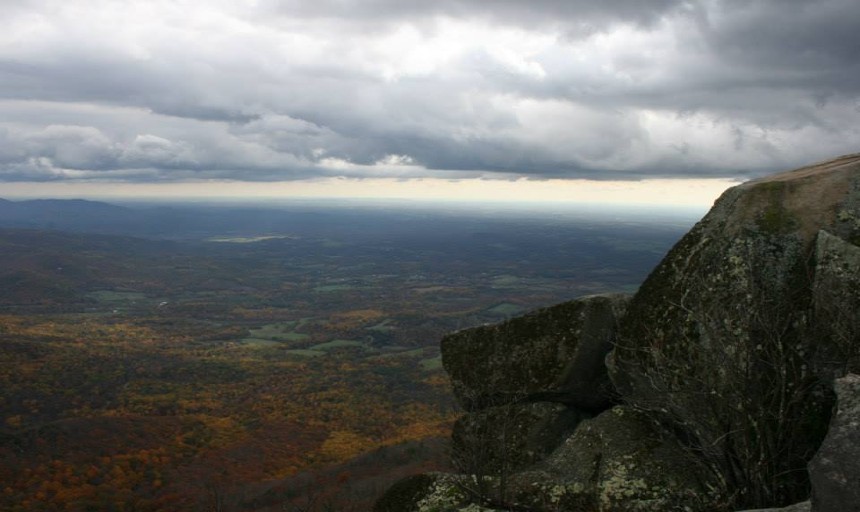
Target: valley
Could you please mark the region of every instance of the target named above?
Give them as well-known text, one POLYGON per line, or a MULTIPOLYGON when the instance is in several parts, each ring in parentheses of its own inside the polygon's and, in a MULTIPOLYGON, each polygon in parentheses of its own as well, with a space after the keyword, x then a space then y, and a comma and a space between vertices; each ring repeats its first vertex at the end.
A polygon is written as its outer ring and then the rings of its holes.
POLYGON ((205 210, 187 207, 189 218, 210 218, 209 224, 195 221, 184 231, 173 222, 158 237, 158 210, 123 209, 109 228, 66 213, 25 227, 0 217, 0 252, 5 260, 0 275, 0 466, 0 508, 7 510, 236 510, 363 510, 395 479, 411 472, 447 468, 446 440, 457 411, 439 357, 438 341, 444 333, 506 318, 581 295, 609 291, 632 291, 688 225, 689 221, 618 220, 402 210, 303 208, 298 222, 294 211, 205 210), (76 218, 61 231, 44 229, 61 223, 76 218))

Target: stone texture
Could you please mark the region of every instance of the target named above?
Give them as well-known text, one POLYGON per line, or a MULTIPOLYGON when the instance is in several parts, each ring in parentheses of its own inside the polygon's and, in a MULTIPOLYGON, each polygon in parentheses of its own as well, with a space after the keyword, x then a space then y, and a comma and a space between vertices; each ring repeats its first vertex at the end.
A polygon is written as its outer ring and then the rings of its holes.
POLYGON ((590 415, 557 403, 540 402, 536 403, 517 403, 489 408, 467 414, 458 419, 452 430, 452 456, 459 470, 472 474, 493 475, 513 472, 540 461, 562 443, 581 421, 590 415))
POLYGON ((511 477, 510 494, 518 505, 535 510, 583 510, 601 512, 708 510, 711 505, 712 487, 708 483, 707 474, 675 440, 664 436, 646 416, 626 406, 618 406, 592 419, 582 422, 573 435, 543 462, 528 470, 511 477))
POLYGON ((611 405, 612 393, 603 360, 612 347, 618 319, 629 297, 622 295, 599 295, 579 299, 541 310, 498 324, 460 331, 444 337, 441 343, 443 365, 450 376, 455 395, 462 406, 469 410, 526 399, 559 402, 589 410, 603 410, 611 405))
MULTIPOLYGON (((628 306, 619 329, 617 346, 607 361, 611 380, 626 402, 664 417, 701 445, 712 449, 711 459, 724 469, 739 464, 757 471, 747 471, 741 484, 753 495, 766 482, 772 482, 772 495, 803 500, 806 475, 793 469, 804 465, 825 435, 832 398, 825 385, 816 383, 819 355, 836 351, 829 328, 817 322, 825 311, 814 304, 815 275, 833 282, 837 266, 824 262, 810 269, 818 251, 829 257, 852 253, 849 246, 860 238, 860 154, 851 156, 745 183, 726 191, 706 216, 683 237, 645 281, 628 306), (752 445, 767 438, 769 454, 752 445)), ((750 502, 763 502, 770 498, 765 494, 743 497, 750 502)))
MULTIPOLYGON (((637 360, 655 347, 664 353, 671 351, 684 352, 682 343, 689 341, 697 345, 713 343, 742 345, 756 342, 756 331, 761 329, 760 322, 776 321, 777 311, 761 311, 770 303, 803 315, 811 295, 808 262, 819 231, 825 230, 833 236, 851 243, 860 239, 860 156, 855 155, 750 182, 728 189, 710 211, 670 252, 645 281, 630 304, 619 333, 621 345, 613 355, 614 370, 609 373, 621 393, 629 397, 639 397, 642 391, 637 386, 637 360)), ((786 332, 791 336, 800 336, 798 332, 786 332)))
POLYGON ((427 473, 404 478, 393 485, 378 499, 373 508, 373 512, 490 512, 494 510, 470 503, 471 499, 469 490, 475 485, 474 479, 466 475, 462 475, 438 473, 427 473))
POLYGON ((807 501, 803 502, 799 503, 782 508, 774 508, 760 509, 741 511, 744 512, 811 512, 811 502, 807 501))
POLYGON ((835 388, 837 395, 837 411, 832 421, 828 434, 818 452, 810 464, 809 468, 812 485, 812 511, 817 512, 835 512, 860 511, 860 375, 852 374, 835 381, 835 388))
POLYGON ((456 437, 486 437, 506 452, 542 430, 541 423, 554 426, 562 405, 543 405, 543 412, 512 421, 499 405, 523 402, 553 402, 598 415, 580 422, 569 438, 542 460, 528 467, 529 458, 521 458, 513 473, 438 476, 412 494, 417 506, 401 510, 465 511, 494 509, 539 511, 634 512, 725 510, 728 503, 772 503, 806 499, 809 481, 802 471, 826 433, 834 399, 828 385, 834 381, 840 404, 827 438, 811 465, 813 500, 781 509, 761 509, 773 512, 860 512, 860 376, 838 378, 860 361, 860 297, 860 155, 849 156, 746 183, 726 191, 706 217, 681 239, 643 284, 632 300, 616 296, 586 297, 502 323, 454 333, 442 339, 442 359, 460 404, 472 412, 458 423, 456 437), (499 441, 498 427, 517 425, 514 445, 499 441), (626 404, 604 411, 618 397, 626 404))
POLYGON ((815 268, 813 288, 813 307, 818 326, 815 335, 823 340, 819 345, 819 349, 816 353, 816 372, 829 380, 849 372, 860 373, 860 248, 823 230, 818 233, 815 251, 815 268))
POLYGON ((438 477, 432 474, 418 474, 401 479, 387 489, 385 493, 378 499, 374 505, 373 512, 418 512, 418 502, 431 492, 438 477))

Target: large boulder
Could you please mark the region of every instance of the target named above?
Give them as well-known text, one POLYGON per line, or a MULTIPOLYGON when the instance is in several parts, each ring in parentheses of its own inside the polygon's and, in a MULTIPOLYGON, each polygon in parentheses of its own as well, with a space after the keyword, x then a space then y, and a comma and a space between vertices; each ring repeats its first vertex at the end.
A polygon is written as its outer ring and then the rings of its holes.
POLYGON ((604 363, 605 356, 612 348, 619 317, 623 313, 628 297, 624 295, 597 295, 579 299, 547 308, 498 324, 464 330, 445 336, 441 342, 442 362, 451 379, 454 393, 461 405, 468 410, 523 400, 536 400, 560 402, 586 410, 599 411, 611 406, 613 394, 604 363))
POLYGON ((497 508, 481 506, 475 503, 477 494, 483 483, 491 486, 491 481, 480 483, 471 475, 437 473, 425 473, 404 478, 393 485, 376 501, 372 512, 494 512, 497 508))
POLYGON ((796 504, 781 508, 774 508, 760 509, 741 511, 744 512, 811 512, 811 501, 805 501, 796 504))
POLYGON ((557 403, 538 402, 534 403, 516 403, 483 409, 463 415, 455 423, 452 432, 452 457, 456 465, 462 472, 485 476, 511 473, 542 460, 563 442, 582 420, 588 418, 587 414, 557 403))
POLYGON ((598 512, 703 511, 786 506, 781 512, 808 511, 809 478, 805 469, 826 434, 834 404, 833 381, 839 396, 839 411, 826 443, 810 467, 814 486, 813 511, 858 510, 858 478, 860 405, 858 377, 838 378, 860 365, 860 155, 853 155, 739 185, 725 192, 705 218, 675 246, 630 300, 617 296, 586 297, 499 324, 454 333, 442 339, 442 359, 459 402, 471 413, 459 422, 454 436, 489 439, 500 450, 527 453, 516 465, 486 476, 483 471, 426 479, 401 489, 417 506, 402 510, 577 510, 598 512), (580 422, 562 444, 543 459, 504 437, 514 424, 517 438, 539 438, 544 425, 561 432, 563 406, 597 415, 580 422), (540 415, 519 409, 522 420, 509 421, 509 407, 544 401, 540 415), (516 471, 533 459, 539 462, 516 471), (605 410, 618 401, 626 404, 605 410))
POLYGON ((657 512, 691 510, 701 511, 714 509, 715 488, 705 467, 698 464, 695 457, 670 436, 666 436, 650 418, 626 406, 618 406, 592 419, 582 422, 573 435, 543 462, 531 469, 512 476, 509 494, 516 504, 529 510, 583 510, 598 512, 657 512))
POLYGON ((467 502, 465 494, 461 492, 457 492, 455 476, 441 473, 424 473, 406 477, 398 481, 390 487, 386 491, 374 504, 373 512, 420 512, 424 509, 427 502, 441 503, 443 498, 434 496, 444 490, 449 495, 445 505, 452 506, 467 502))
POLYGON ((833 512, 860 511, 860 375, 852 374, 835 381, 838 409, 823 444, 809 466, 812 485, 812 504, 814 512, 833 512))
POLYGON ((431 492, 437 480, 437 476, 430 474, 418 474, 406 477, 398 481, 389 487, 383 495, 378 498, 374 505, 373 512, 418 512, 418 502, 431 492))
POLYGON ((816 336, 823 340, 816 351, 815 370, 828 380, 850 372, 860 373, 860 300, 860 247, 822 230, 818 234, 815 251, 815 267, 813 287, 813 310, 816 320, 816 336))
MULTIPOLYGON (((808 482, 803 468, 825 434, 833 399, 817 370, 821 354, 834 353, 832 332, 819 321, 832 306, 845 304, 842 298, 815 300, 815 281, 832 282, 839 273, 826 258, 853 254, 850 248, 860 240, 860 155, 854 155, 745 183, 726 191, 706 216, 683 237, 645 281, 629 305, 620 326, 618 343, 608 362, 610 377, 625 401, 674 425, 713 468, 725 477, 725 493, 738 492, 738 503, 757 506, 799 501, 806 498, 808 482)), ((860 346, 851 336, 841 353, 856 353, 860 346)), ((857 288, 843 287, 844 292, 858 294, 857 288)))

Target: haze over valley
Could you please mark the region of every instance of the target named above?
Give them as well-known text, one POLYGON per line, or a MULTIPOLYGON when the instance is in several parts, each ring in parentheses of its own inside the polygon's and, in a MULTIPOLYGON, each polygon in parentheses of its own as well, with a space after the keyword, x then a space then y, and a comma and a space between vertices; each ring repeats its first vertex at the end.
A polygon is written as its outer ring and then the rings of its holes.
POLYGON ((260 510, 315 500, 361 511, 397 476, 422 469, 447 468, 445 439, 456 412, 440 362, 438 341, 446 332, 500 320, 580 295, 612 291, 632 291, 693 220, 664 212, 514 211, 491 207, 365 204, 284 204, 281 208, 219 205, 111 205, 100 201, 0 201, 0 250, 4 254, 0 299, 4 428, 3 456, 4 507, 121 506, 150 510, 204 510, 216 494, 239 510, 260 510), (111 441, 91 445, 93 432, 111 441))

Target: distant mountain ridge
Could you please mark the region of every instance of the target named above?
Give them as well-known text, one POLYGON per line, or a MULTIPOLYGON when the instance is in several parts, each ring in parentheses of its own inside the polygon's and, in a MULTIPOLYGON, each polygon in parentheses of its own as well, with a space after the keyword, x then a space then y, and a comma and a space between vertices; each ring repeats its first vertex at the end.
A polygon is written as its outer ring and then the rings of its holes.
POLYGON ((228 233, 264 233, 290 231, 312 222, 319 214, 296 211, 281 211, 273 209, 246 207, 231 207, 199 205, 154 205, 127 207, 104 202, 81 199, 33 199, 20 201, 1 200, 0 205, 0 228, 30 229, 131 236, 150 238, 201 238, 228 233))
POLYGON ((13 227, 17 228, 96 231, 114 231, 135 220, 139 215, 133 210, 128 208, 102 202, 79 199, 40 199, 20 201, 13 201, 2 199, 0 203, 0 227, 13 227))
POLYGON ((505 207, 424 203, 420 204, 369 203, 357 201, 309 200, 285 200, 275 203, 154 203, 118 204, 79 199, 42 199, 19 201, 0 200, 0 228, 32 229, 129 236, 162 239, 203 239, 226 236, 249 237, 282 235, 309 237, 350 236, 357 234, 384 237, 405 235, 410 237, 418 232, 430 234, 440 231, 466 233, 470 236, 494 236, 498 234, 500 221, 542 230, 549 223, 555 225, 587 224, 594 227, 631 225, 662 226, 679 232, 691 225, 695 218, 682 212, 667 216, 638 211, 609 216, 586 207, 572 210, 561 215, 554 211, 534 211, 526 208, 510 210, 505 207))

